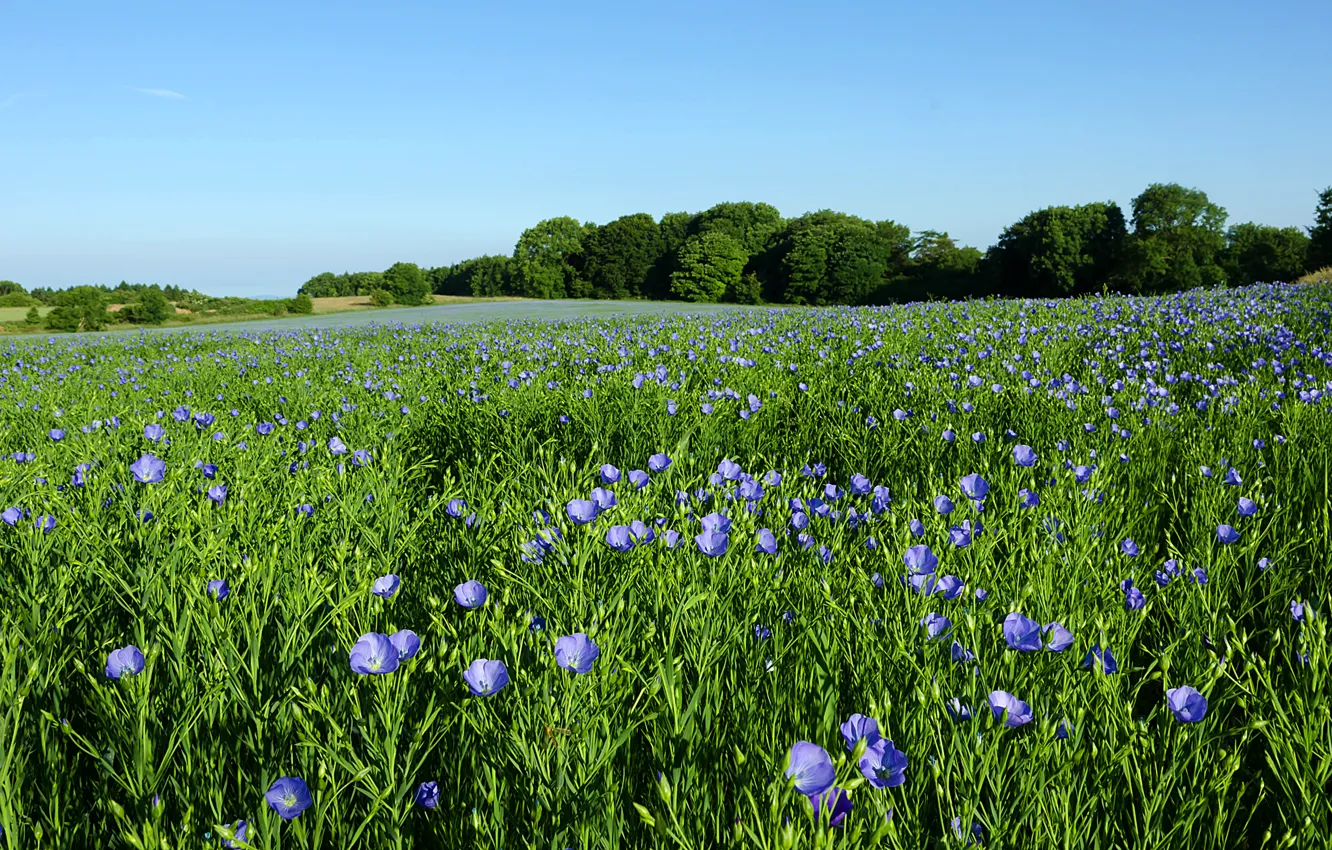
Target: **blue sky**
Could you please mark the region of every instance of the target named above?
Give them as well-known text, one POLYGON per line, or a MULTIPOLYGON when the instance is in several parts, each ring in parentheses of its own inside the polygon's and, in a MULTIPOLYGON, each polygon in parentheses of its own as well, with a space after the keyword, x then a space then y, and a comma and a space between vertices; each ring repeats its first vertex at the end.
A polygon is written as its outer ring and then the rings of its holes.
POLYGON ((1326 0, 1115 2, 766 2, 220 3, 73 3, 9 0, 0 11, 0 275, 32 287, 132 281, 170 283, 215 294, 286 295, 318 271, 383 269, 399 259, 433 267, 483 253, 510 253, 519 232, 543 218, 562 214, 602 223, 626 213, 701 209, 726 200, 767 200, 788 216, 824 207, 940 231, 984 249, 1014 220, 1041 206, 1113 200, 1125 207, 1150 182, 1177 182, 1202 189, 1237 221, 1307 226, 1320 188, 1332 183, 1332 78, 1325 59, 1332 7, 1326 0))

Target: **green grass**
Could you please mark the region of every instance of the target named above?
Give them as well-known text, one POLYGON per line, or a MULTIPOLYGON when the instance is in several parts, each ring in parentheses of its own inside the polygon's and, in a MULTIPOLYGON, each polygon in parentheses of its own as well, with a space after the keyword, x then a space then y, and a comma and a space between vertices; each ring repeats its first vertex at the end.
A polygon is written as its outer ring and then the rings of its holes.
POLYGON ((18 342, 7 351, 0 450, 33 453, 31 462, 0 459, 0 506, 28 509, 0 534, 0 847, 216 847, 239 818, 254 848, 961 847, 950 824, 980 825, 985 847, 1323 848, 1332 829, 1332 683, 1328 678, 1329 416, 1307 393, 1332 379, 1320 356, 1331 314, 1314 289, 1279 287, 1140 299, 916 305, 875 310, 719 310, 707 316, 636 303, 637 314, 586 317, 580 304, 467 305, 341 327, 296 324, 18 342), (810 802, 782 778, 788 751, 800 740, 824 747, 855 807, 837 827, 813 820, 810 802), (871 788, 838 730, 853 712, 869 715, 910 761, 900 787, 871 788), (363 634, 418 633, 421 652, 385 676, 355 674, 348 655, 363 634), (1070 629, 1074 644, 1063 652, 1009 650, 1001 624, 1014 611, 1070 629), (905 586, 904 552, 926 543, 964 587, 954 599, 905 586), (574 524, 565 507, 602 484, 602 464, 618 466, 617 504, 587 526, 574 524), (313 806, 287 823, 265 802, 264 791, 284 775, 308 782, 313 806), (476 659, 503 660, 512 681, 493 696, 471 696, 461 674, 476 659), (556 666, 555 639, 587 633, 601 654, 583 676, 556 666), (1209 700, 1202 723, 1180 723, 1166 705, 1165 690, 1188 685, 1209 700), (727 552, 710 558, 693 541, 710 511, 732 519, 727 552), (985 701, 1000 689, 1031 705, 1032 722, 1006 730, 985 701), (113 681, 102 671, 110 651, 132 644, 146 653, 144 672, 113 681), (658 537, 620 553, 606 536, 637 519, 658 537), (149 452, 165 461, 164 481, 139 484, 129 468, 149 452), (490 599, 475 611, 454 602, 455 586, 480 580, 490 599), (1120 671, 1108 675, 1081 665, 1093 645, 1111 647, 1120 671), (639 489, 628 478, 661 452, 673 462, 639 489), (720 477, 727 458, 763 484, 759 493, 720 477), (979 511, 959 488, 970 472, 991 485, 979 511), (951 619, 950 638, 930 641, 920 623, 931 612, 951 619), (888 489, 890 502, 848 492, 857 474, 888 489), (949 541, 962 520, 985 527, 966 547, 949 541), (413 804, 423 781, 438 782, 438 807, 413 804), (391 600, 370 592, 384 574, 402 578, 391 600), (778 555, 755 551, 760 528, 775 532, 778 555), (1121 581, 1141 588, 1146 605, 1129 611, 1121 581), (1040 456, 1032 469, 1013 462, 1019 442, 1040 456), (1169 558, 1181 569, 1164 587, 1153 579, 1169 558), (954 697, 975 714, 964 723, 949 716, 954 697), (1220 523, 1239 529, 1237 544, 1218 543, 1220 523), (205 589, 216 578, 231 586, 219 603, 205 589), (1237 515, 1241 495, 1259 506, 1253 517, 1237 515), (958 506, 946 517, 933 504, 943 494, 958 506), (1022 489, 1039 493, 1039 507, 1022 508, 1022 489), (952 640, 975 657, 954 662, 952 640), (220 506, 204 491, 225 483, 220 506))

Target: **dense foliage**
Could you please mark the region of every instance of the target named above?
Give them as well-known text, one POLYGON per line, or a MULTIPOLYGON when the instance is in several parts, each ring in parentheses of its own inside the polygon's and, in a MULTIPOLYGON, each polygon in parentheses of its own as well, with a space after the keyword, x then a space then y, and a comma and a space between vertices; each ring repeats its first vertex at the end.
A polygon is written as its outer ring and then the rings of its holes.
MULTIPOLYGON (((1332 368, 1327 297, 1319 287, 1264 286, 1147 297, 972 302, 540 323, 75 337, 7 346, 0 381, 0 847, 297 848, 847 846, 1321 848, 1332 831, 1332 685, 1327 623, 1332 368)), ((1102 233, 1114 227, 1106 211, 1048 217, 1013 232, 1014 252, 1031 231, 1102 233)), ((1043 267, 1051 282, 1081 273, 1074 261, 1043 267)), ((743 244, 756 230, 737 229, 707 238, 743 244)))
MULTIPOLYGON (((925 231, 915 234, 906 225, 824 210, 785 220, 771 204, 723 203, 699 213, 669 213, 658 221, 644 212, 627 215, 600 226, 565 216, 546 220, 522 233, 511 257, 489 255, 422 272, 436 294, 467 296, 517 295, 540 298, 677 299, 685 301, 825 305, 899 303, 933 298, 1069 296, 1109 291, 1148 294, 1211 286, 1295 280, 1307 271, 1332 264, 1332 187, 1320 194, 1314 225, 1306 230, 1241 223, 1226 228, 1227 213, 1203 192, 1173 184, 1152 184, 1133 200, 1130 221, 1113 201, 1043 208, 1010 225, 987 252, 957 245, 945 232, 925 231)), ((314 296, 367 295, 382 286, 379 272, 316 275, 300 288, 314 296)), ((398 302, 416 304, 414 291, 398 302)))

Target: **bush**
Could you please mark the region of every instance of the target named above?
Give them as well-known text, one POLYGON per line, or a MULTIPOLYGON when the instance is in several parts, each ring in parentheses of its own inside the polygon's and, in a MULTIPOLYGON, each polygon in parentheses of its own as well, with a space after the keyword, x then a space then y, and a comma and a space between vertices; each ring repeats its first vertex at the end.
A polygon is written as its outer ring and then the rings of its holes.
POLYGON ((378 307, 387 307, 391 305, 394 299, 392 294, 384 289, 373 289, 370 294, 370 300, 373 306, 378 307))
POLYGON ((34 299, 26 293, 21 292, 13 292, 0 295, 0 307, 22 307, 31 305, 36 303, 34 299))
POLYGON ((308 315, 314 312, 313 298, 308 293, 300 293, 295 298, 290 300, 287 304, 288 311, 294 314, 299 314, 308 315))
POLYGON ((288 302, 285 300, 277 300, 270 303, 268 310, 269 314, 273 316, 281 316, 288 311, 288 302))
POLYGON ((27 312, 25 316, 24 323, 30 326, 36 326, 42 323, 42 318, 37 306, 33 305, 27 312))
POLYGON ((174 309, 161 289, 155 286, 142 292, 135 306, 135 321, 146 324, 161 324, 174 314, 174 309))

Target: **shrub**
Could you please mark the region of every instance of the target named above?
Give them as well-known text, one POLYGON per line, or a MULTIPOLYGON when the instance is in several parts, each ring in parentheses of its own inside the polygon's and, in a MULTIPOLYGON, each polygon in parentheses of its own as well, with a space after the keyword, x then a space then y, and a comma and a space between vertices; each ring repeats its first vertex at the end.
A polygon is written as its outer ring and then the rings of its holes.
POLYGON ((378 307, 387 307, 391 305, 394 299, 392 294, 384 289, 374 289, 370 294, 370 300, 373 306, 378 307))
POLYGON ((25 324, 32 326, 40 325, 42 318, 37 306, 34 305, 28 310, 24 320, 25 324))
POLYGON ((305 293, 301 293, 289 301, 286 306, 288 311, 294 314, 312 314, 314 310, 313 300, 310 294, 305 293))
POLYGON ((36 303, 34 299, 26 293, 20 291, 0 295, 0 307, 22 307, 31 305, 36 303))

